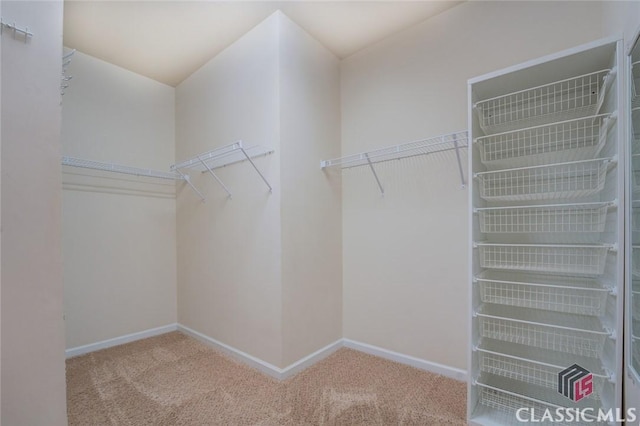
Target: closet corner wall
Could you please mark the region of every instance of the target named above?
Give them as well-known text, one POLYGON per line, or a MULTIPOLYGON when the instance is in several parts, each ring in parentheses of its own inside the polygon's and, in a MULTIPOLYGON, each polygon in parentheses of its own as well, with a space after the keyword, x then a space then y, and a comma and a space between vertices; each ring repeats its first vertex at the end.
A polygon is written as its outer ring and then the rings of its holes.
POLYGON ((622 406, 623 255, 624 153, 622 146, 622 88, 619 74, 623 65, 622 41, 606 39, 470 80, 469 84, 470 174, 470 343, 468 399, 468 416, 470 424, 517 424, 517 408, 531 409, 525 415, 539 420, 547 408, 554 410, 559 407, 608 409, 622 406), (593 393, 575 401, 559 393, 559 373, 576 363, 593 374, 593 393))
POLYGON ((175 202, 176 185, 175 180, 136 176, 137 167, 119 167, 114 164, 148 168, 166 172, 169 178, 169 165, 174 162, 175 136, 175 101, 174 88, 77 51, 68 67, 68 74, 74 77, 65 92, 62 105, 62 154, 89 160, 88 165, 108 164, 101 170, 62 166, 62 234, 66 347, 69 355, 78 354, 75 349, 107 340, 175 324, 177 316, 176 287, 176 239, 175 202), (111 173, 108 165, 131 174, 111 173))

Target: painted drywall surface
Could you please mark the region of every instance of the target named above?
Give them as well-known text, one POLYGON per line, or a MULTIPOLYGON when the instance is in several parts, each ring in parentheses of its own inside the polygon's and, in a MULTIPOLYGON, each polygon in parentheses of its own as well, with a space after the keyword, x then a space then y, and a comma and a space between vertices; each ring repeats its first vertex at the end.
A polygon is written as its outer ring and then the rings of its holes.
POLYGON ((62 264, 61 257, 60 99, 59 95, 62 45, 62 1, 32 2, 10 2, 2 1, 2 16, 23 27, 28 26, 35 36, 26 44, 20 39, 15 40, 5 32, 2 37, 2 172, 1 303, 2 351, 1 355, 2 423, 6 425, 66 425, 62 264))
MULTIPOLYGON (((73 168, 63 167, 63 249, 65 312, 67 349, 174 323, 177 319, 175 182, 73 168)), ((137 167, 168 171, 174 160, 174 89, 170 87, 84 54, 77 52, 73 57, 67 73, 73 77, 63 99, 62 142, 64 155, 137 167)))
MULTIPOLYGON (((461 190, 455 153, 448 153, 387 163, 377 169, 386 194, 381 197, 371 172, 363 167, 343 172, 344 337, 465 370, 468 345, 467 328, 468 303, 467 258, 467 190, 461 190)), ((602 37, 601 4, 584 2, 467 2, 352 56, 342 62, 342 152, 346 155, 465 129, 467 122, 467 79, 602 37)))
POLYGON ((274 149, 276 154, 256 159, 255 163, 273 186, 272 194, 248 162, 216 170, 217 174, 234 194, 230 200, 221 187, 210 175, 191 172, 192 181, 207 197, 206 203, 202 203, 189 187, 180 184, 177 194, 178 310, 181 324, 279 367, 282 357, 281 309, 281 283, 280 168, 277 17, 271 16, 176 87, 176 157, 178 161, 242 139, 247 146, 260 145, 274 149))
POLYGON ((605 36, 614 35, 623 37, 625 41, 625 48, 629 48, 630 44, 634 41, 633 38, 637 35, 640 30, 640 2, 636 1, 602 1, 603 32, 605 36))
POLYGON ((279 46, 280 50, 281 158, 281 183, 282 191, 281 214, 282 227, 283 337, 283 367, 290 364, 342 337, 342 260, 341 183, 340 174, 325 174, 319 168, 319 160, 338 157, 340 153, 340 122, 339 61, 335 56, 282 13, 278 13, 280 24, 279 46))

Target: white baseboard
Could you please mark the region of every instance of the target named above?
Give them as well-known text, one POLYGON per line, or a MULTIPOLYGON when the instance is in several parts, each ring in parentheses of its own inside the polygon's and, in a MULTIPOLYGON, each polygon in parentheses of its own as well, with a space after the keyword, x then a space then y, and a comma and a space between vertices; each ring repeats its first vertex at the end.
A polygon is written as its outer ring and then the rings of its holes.
POLYGON ((213 347, 234 358, 239 360, 264 373, 278 379, 280 378, 281 369, 269 363, 235 348, 194 330, 180 324, 178 324, 178 330, 199 340, 213 347))
POLYGON ((99 350, 108 348, 159 335, 178 330, 178 325, 174 323, 168 325, 133 333, 94 343, 67 349, 65 352, 66 358, 70 358, 99 350))
POLYGON ((308 355, 285 368, 281 370, 281 379, 286 379, 309 367, 330 355, 342 347, 343 347, 343 339, 340 339, 320 349, 313 353, 308 355))
POLYGON ((99 350, 174 331, 180 331, 216 348, 226 354, 249 365, 266 374, 279 380, 288 378, 307 368, 328 356, 342 347, 345 347, 403 364, 461 381, 467 381, 467 371, 425 360, 364 343, 345 338, 339 339, 328 345, 284 368, 280 368, 276 366, 226 344, 180 324, 175 323, 90 344, 67 349, 65 353, 67 358, 73 357, 99 350))
POLYGON ((467 381, 467 371, 459 369, 433 362, 392 351, 368 344, 359 342, 344 338, 343 343, 344 347, 352 349, 410 366, 423 370, 451 378, 456 380, 463 381, 467 381))
POLYGON ((280 368, 276 366, 219 341, 185 326, 178 324, 178 330, 195 338, 207 344, 240 361, 245 363, 258 370, 266 374, 279 380, 288 378, 319 361, 342 347, 342 338, 284 368, 280 368))

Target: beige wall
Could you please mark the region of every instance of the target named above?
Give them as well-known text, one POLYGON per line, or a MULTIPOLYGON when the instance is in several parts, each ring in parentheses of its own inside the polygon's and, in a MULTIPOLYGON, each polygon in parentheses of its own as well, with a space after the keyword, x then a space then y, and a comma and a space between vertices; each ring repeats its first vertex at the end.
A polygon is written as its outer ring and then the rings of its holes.
POLYGON ((340 121, 339 62, 336 57, 283 14, 278 14, 280 22, 279 44, 280 52, 281 154, 281 181, 282 193, 281 224, 282 228, 283 332, 284 346, 283 365, 288 365, 342 337, 342 264, 341 183, 340 174, 328 175, 320 171, 319 160, 340 157, 340 121))
MULTIPOLYGON (((175 188, 175 182, 65 167, 63 177, 63 235, 64 293, 67 348, 72 348, 177 322, 175 188)), ((174 160, 174 89, 170 87, 84 54, 76 52, 66 74, 74 76, 64 96, 62 120, 62 136, 63 154, 93 160, 167 171, 174 160)))
POLYGON ((242 138, 247 145, 257 144, 275 149, 275 154, 255 161, 274 188, 271 195, 249 164, 243 163, 219 170, 219 176, 234 192, 231 200, 209 175, 193 175, 193 182, 204 191, 208 201, 204 204, 187 188, 181 188, 178 197, 178 219, 179 323, 279 367, 285 367, 341 337, 341 236, 340 178, 330 179, 319 170, 320 159, 339 155, 339 68, 337 59, 281 13, 275 13, 177 87, 177 156, 180 160, 242 138))
POLYGON ((2 39, 2 115, 1 120, 2 140, 1 169, 2 227, 1 242, 1 324, 2 344, 1 351, 2 423, 6 425, 66 425, 63 304, 61 249, 60 106, 59 96, 62 46, 62 1, 32 2, 12 2, 2 1, 2 13, 20 26, 28 26, 35 36, 26 44, 3 33, 2 39))
POLYGON ((205 204, 186 186, 179 187, 177 202, 178 298, 179 323, 279 367, 282 357, 281 311, 282 297, 280 201, 282 192, 280 181, 280 151, 278 76, 278 20, 275 14, 256 27, 176 87, 176 159, 180 161, 241 139, 248 145, 259 145, 274 149, 276 154, 254 160, 274 188, 272 194, 247 162, 220 169, 218 175, 234 194, 230 200, 215 180, 207 174, 192 173, 192 181, 208 197, 205 204))
MULTIPOLYGON (((467 339, 467 191, 461 190, 455 155, 450 153, 384 164, 378 171, 386 192, 381 198, 370 170, 359 168, 343 173, 344 337, 460 369, 466 369, 467 339)), ((360 52, 342 61, 342 150, 345 155, 465 129, 467 125, 467 79, 599 38, 602 34, 601 4, 584 2, 467 2, 360 52)))
POLYGON ((624 37, 625 41, 625 48, 629 48, 629 43, 633 42, 633 38, 637 35, 640 23, 640 1, 602 1, 603 34, 608 35, 620 35, 624 37))

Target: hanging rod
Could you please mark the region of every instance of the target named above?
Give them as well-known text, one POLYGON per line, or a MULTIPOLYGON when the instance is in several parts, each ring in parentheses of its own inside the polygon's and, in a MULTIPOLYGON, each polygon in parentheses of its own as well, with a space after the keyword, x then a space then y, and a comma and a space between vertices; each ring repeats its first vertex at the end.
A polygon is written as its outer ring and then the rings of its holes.
POLYGON ((188 180, 185 177, 173 172, 166 172, 120 165, 111 163, 106 163, 83 159, 73 157, 63 156, 62 159, 62 165, 67 166, 90 169, 139 176, 173 180, 188 180))
POLYGON ((15 40, 18 33, 24 37, 24 42, 27 43, 28 39, 33 36, 33 33, 29 31, 28 27, 25 27, 24 29, 17 27, 15 23, 10 24, 5 22, 1 17, 0 20, 0 36, 4 34, 5 29, 12 31, 13 37, 15 40))
POLYGON ((209 173, 223 188, 230 198, 233 194, 215 173, 214 170, 241 162, 248 161, 269 189, 271 193, 272 187, 262 173, 253 162, 253 158, 272 154, 275 150, 265 148, 258 146, 244 147, 243 141, 238 141, 231 144, 217 148, 207 152, 199 154, 189 159, 177 164, 170 166, 170 169, 178 173, 182 174, 181 169, 193 169, 205 173, 209 173))
POLYGON ((447 134, 384 148, 334 159, 321 161, 320 165, 322 169, 337 167, 344 169, 363 166, 368 166, 371 170, 375 178, 382 195, 384 195, 384 191, 373 164, 422 155, 428 155, 434 153, 455 150, 461 182, 463 189, 465 186, 464 169, 459 150, 468 146, 468 135, 467 131, 454 132, 456 133, 447 134))

